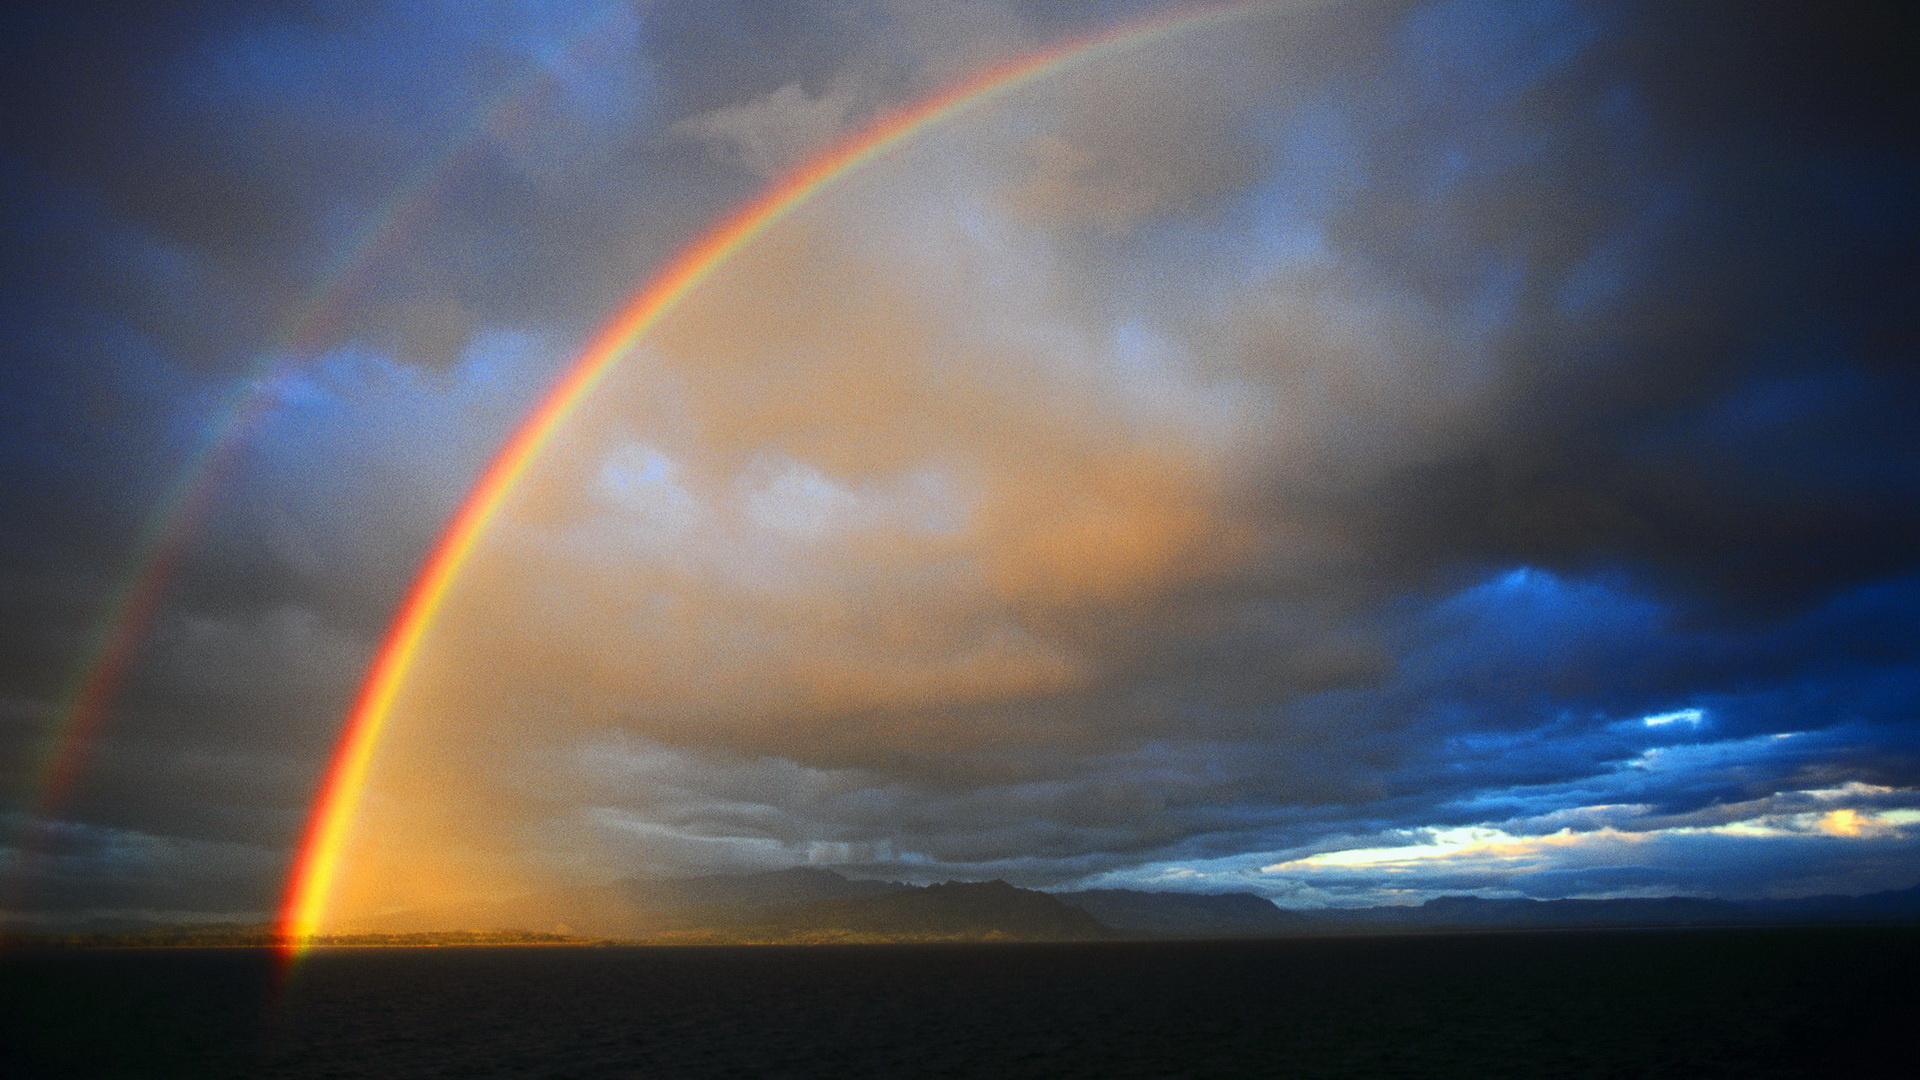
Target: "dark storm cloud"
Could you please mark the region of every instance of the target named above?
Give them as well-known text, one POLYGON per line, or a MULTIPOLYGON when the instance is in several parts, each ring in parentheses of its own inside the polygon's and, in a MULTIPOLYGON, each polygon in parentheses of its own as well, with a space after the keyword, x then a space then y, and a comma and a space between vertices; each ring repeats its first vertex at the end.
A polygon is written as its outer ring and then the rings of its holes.
MULTIPOLYGON (((1328 219, 1327 243, 1475 334, 1476 361, 1433 388, 1434 420, 1407 406, 1350 396, 1353 437, 1321 443, 1307 468, 1281 468, 1272 511, 1337 535, 1339 548, 1304 581, 1282 556, 1241 637, 1216 639, 1221 699, 1284 701, 1312 688, 1313 678, 1249 659, 1299 649, 1287 625, 1304 617, 1321 642, 1333 621, 1346 678, 1378 682, 1384 641, 1401 661, 1395 689, 1354 691, 1367 723, 1498 728, 1533 725, 1563 709, 1620 717, 1690 694, 1748 695, 1726 723, 1778 730, 1866 712, 1892 720, 1912 708, 1909 574, 1920 537, 1911 371, 1889 362, 1912 338, 1914 215, 1884 198, 1914 177, 1915 162, 1892 101, 1908 76, 1885 46, 1879 21, 1732 8, 1688 8, 1681 34, 1662 13, 1608 5, 1552 5, 1448 4, 1421 9, 1396 36, 1393 59, 1332 93, 1349 144, 1324 168, 1351 177, 1328 219), (1432 597, 1518 566, 1546 568, 1538 597, 1501 606, 1493 584, 1439 606, 1379 599, 1410 587, 1432 597), (1488 389, 1450 417, 1446 398, 1472 370, 1488 389), (1368 432, 1369 406, 1392 428, 1368 432)), ((1183 653, 1171 670, 1190 673, 1196 657, 1183 653)))
MULTIPOLYGON (((573 318, 596 319, 662 242, 626 231, 644 250, 620 253, 605 233, 609 207, 631 200, 636 172, 654 172, 635 142, 651 100, 632 13, 621 4, 555 4, 476 14, 432 5, 196 7, 183 16, 144 6, 104 15, 33 13, 9 38, 23 55, 9 71, 8 153, 27 196, 69 209, 56 221, 44 205, 20 213, 31 244, 15 252, 10 275, 61 301, 44 319, 111 325, 189 369, 230 371, 267 349, 320 348, 354 337, 436 366, 456 360, 475 326, 511 323, 564 304, 554 267, 587 259, 617 276, 578 302, 573 318), (317 322, 298 314, 340 264, 357 269, 317 322), (359 239, 384 223, 372 258, 363 258, 359 239), (600 222, 598 236, 580 231, 583 216, 600 222)), ((714 208, 695 204, 681 229, 714 208)))
MULTIPOLYGON (((9 329, 4 545, 12 568, 5 663, 34 695, 53 695, 84 645, 87 626, 112 605, 118 567, 140 549, 142 525, 209 428, 217 429, 234 374, 254 368, 261 354, 364 336, 412 350, 411 359, 448 365, 475 330, 466 307, 442 288, 391 279, 394 249, 376 253, 374 280, 340 296, 346 320, 302 320, 302 304, 408 179, 502 87, 527 77, 539 18, 459 24, 465 33, 435 39, 428 12, 417 25, 375 6, 237 5, 66 7, 10 8, 6 35, 4 150, 8 230, 6 318, 9 329), (398 56, 365 47, 379 36, 396 43, 398 56)), ((227 561, 217 575, 223 587, 272 605, 274 585, 227 561)), ((429 189, 430 211, 400 223, 386 249, 448 228, 429 189)), ((567 11, 554 10, 547 38, 565 30, 567 11)))
MULTIPOLYGON (((1912 564, 1920 545, 1912 368, 1915 216, 1891 198, 1918 177, 1901 102, 1911 80, 1880 19, 1734 7, 1657 11, 1609 5, 1459 4, 1423 7, 1394 35, 1391 59, 1332 93, 1348 145, 1318 168, 1351 177, 1326 221, 1326 243, 1468 333, 1481 356, 1432 387, 1433 421, 1408 406, 1347 396, 1352 423, 1395 426, 1319 443, 1309 468, 1281 468, 1269 499, 1276 519, 1338 537, 1318 566, 1278 560, 1267 585, 1193 599, 1218 622, 1221 605, 1243 611, 1237 632, 1176 634, 1165 686, 1135 687, 1167 725, 1256 729, 1260 769, 1200 800, 1218 808, 1227 789, 1266 806, 1325 803, 1382 823, 1471 822, 1444 801, 1484 787, 1604 774, 1642 748, 1610 727, 1649 713, 1705 702, 1725 737, 1857 724, 1856 739, 1759 755, 1736 769, 1681 770, 1652 782, 1643 796, 1681 810, 1844 776, 1910 786, 1917 693, 1912 564), (1462 375, 1477 372, 1487 390, 1448 415, 1462 375)), ((1298 339, 1276 337, 1282 358, 1298 339)))
POLYGON ((1506 310, 1492 361, 1511 382, 1500 422, 1481 428, 1481 438, 1365 495, 1383 513, 1388 565, 1525 563, 1582 570, 1628 567, 1691 599, 1748 612, 1804 603, 1824 590, 1907 569, 1920 525, 1914 490, 1913 373, 1894 358, 1912 347, 1915 221, 1890 198, 1920 176, 1893 102, 1911 76, 1886 47, 1884 18, 1690 5, 1683 14, 1566 7, 1567 18, 1598 25, 1560 64, 1515 88, 1547 46, 1526 47, 1527 23, 1502 26, 1499 6, 1453 5, 1426 17, 1433 77, 1413 79, 1385 104, 1407 116, 1375 142, 1369 185, 1350 204, 1338 232, 1382 273, 1464 307, 1484 298, 1506 310), (1470 79, 1447 45, 1465 40, 1494 51, 1500 79, 1470 79))
POLYGON ((100 826, 61 823, 43 831, 31 901, 42 915, 21 921, 27 927, 71 928, 77 920, 109 926, 173 920, 251 921, 272 904, 272 882, 282 858, 277 845, 259 846, 223 841, 203 841, 178 836, 100 826))

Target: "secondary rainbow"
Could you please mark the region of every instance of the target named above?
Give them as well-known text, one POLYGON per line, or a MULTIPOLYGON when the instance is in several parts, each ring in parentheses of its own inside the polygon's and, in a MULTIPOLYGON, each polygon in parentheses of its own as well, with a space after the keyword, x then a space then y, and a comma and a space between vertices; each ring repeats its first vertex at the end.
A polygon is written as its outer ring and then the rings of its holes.
MULTIPOLYGON (((396 249, 429 207, 443 182, 478 144, 566 59, 625 5, 608 2, 573 32, 566 53, 511 80, 421 159, 341 247, 262 350, 251 369, 213 410, 194 451, 176 471, 164 497, 154 505, 58 701, 54 722, 26 788, 29 810, 21 831, 21 848, 29 855, 37 849, 40 830, 59 811, 79 777, 84 761, 196 535, 252 438, 271 415, 308 355, 321 345, 383 257, 396 249)), ((11 876, 27 877, 24 857, 11 876)))
POLYGON ((346 720, 345 730, 323 778, 287 884, 278 930, 289 956, 306 950, 322 926, 374 757, 408 672, 448 592, 479 541, 523 477, 566 420, 645 334, 722 263, 842 176, 890 152, 928 128, 1038 80, 1120 50, 1138 47, 1159 38, 1250 15, 1279 5, 1271 0, 1183 8, 1019 58, 889 115, 797 168, 680 252, 606 324, 506 442, 453 517, 401 603, 346 720))

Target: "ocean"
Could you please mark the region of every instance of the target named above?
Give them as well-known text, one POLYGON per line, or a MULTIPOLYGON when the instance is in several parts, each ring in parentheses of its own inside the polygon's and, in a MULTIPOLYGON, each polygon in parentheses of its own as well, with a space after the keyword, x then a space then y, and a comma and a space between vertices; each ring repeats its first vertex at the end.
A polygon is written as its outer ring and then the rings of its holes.
POLYGON ((321 950, 283 978, 271 954, 249 949, 41 950, 0 954, 0 1075, 12 1080, 79 1077, 301 1078, 524 1077, 555 1078, 1211 1078, 1724 1078, 1905 1076, 1914 1056, 1920 928, 1554 931, 1366 938, 1144 943, 750 947, 493 947, 321 950))

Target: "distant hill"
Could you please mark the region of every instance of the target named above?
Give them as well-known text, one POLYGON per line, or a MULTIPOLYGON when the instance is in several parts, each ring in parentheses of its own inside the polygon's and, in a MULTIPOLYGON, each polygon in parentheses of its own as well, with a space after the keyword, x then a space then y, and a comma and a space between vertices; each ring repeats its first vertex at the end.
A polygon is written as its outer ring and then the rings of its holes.
POLYGON ((1044 893, 1018 888, 1000 880, 982 883, 951 882, 918 887, 892 882, 849 879, 834 872, 810 867, 758 873, 714 875, 676 879, 630 879, 617 886, 634 913, 626 936, 669 941, 820 941, 1079 940, 1114 936, 1111 931, 1089 915, 1044 893))
POLYGON ((1249 893, 1210 894, 1155 892, 1120 889, 1097 889, 1052 894, 1063 903, 1082 910, 1107 927, 1129 934, 1162 937, 1229 937, 1264 936, 1311 931, 1322 922, 1311 915, 1279 908, 1268 899, 1249 893))
POLYGON ((1920 884, 1910 888, 1856 896, 1825 895, 1787 900, 1747 902, 1744 906, 1757 917, 1770 921, 1793 922, 1815 921, 1828 922, 1920 921, 1920 884))
POLYGON ((1651 898, 1535 900, 1531 899, 1488 899, 1472 896, 1445 896, 1429 900, 1417 907, 1392 907, 1340 913, 1338 918, 1434 927, 1529 927, 1718 925, 1751 921, 1751 914, 1740 905, 1729 901, 1677 897, 1651 898))
POLYGON ((1765 925, 1815 923, 1920 922, 1920 886, 1859 896, 1825 896, 1783 901, 1732 901, 1683 897, 1537 900, 1531 899, 1488 899, 1472 896, 1440 896, 1417 906, 1324 910, 1311 913, 1322 929, 1351 931, 1372 928, 1401 930, 1741 925, 1765 925))

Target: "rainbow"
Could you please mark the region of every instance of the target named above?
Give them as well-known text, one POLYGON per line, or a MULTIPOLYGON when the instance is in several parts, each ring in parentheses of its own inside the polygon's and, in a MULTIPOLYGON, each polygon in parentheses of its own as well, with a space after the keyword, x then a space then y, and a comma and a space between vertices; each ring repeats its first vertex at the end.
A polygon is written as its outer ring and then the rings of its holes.
POLYGON ((616 313, 502 447, 454 515, 402 601, 355 700, 298 847, 277 927, 288 956, 301 956, 321 929, 374 758, 407 675, 455 580, 519 482, 567 420, 645 334, 726 261, 842 177, 891 152, 924 131, 1043 78, 1167 36, 1255 14, 1277 6, 1273 0, 1184 8, 1021 57, 891 114, 800 166, 678 253, 616 313))
MULTIPOLYGON (((243 451, 275 409, 301 365, 300 358, 318 348, 383 257, 395 250, 430 206, 439 187, 489 131, 504 120, 551 72, 556 61, 536 67, 502 87, 415 165, 363 221, 276 330, 245 377, 214 409, 195 447, 151 512, 56 706, 55 721, 27 785, 29 811, 22 832, 27 847, 68 798, 118 690, 137 656, 176 572, 243 451)), ((576 28, 562 61, 626 5, 611 1, 576 28)), ((23 877, 27 859, 13 868, 23 877)))

